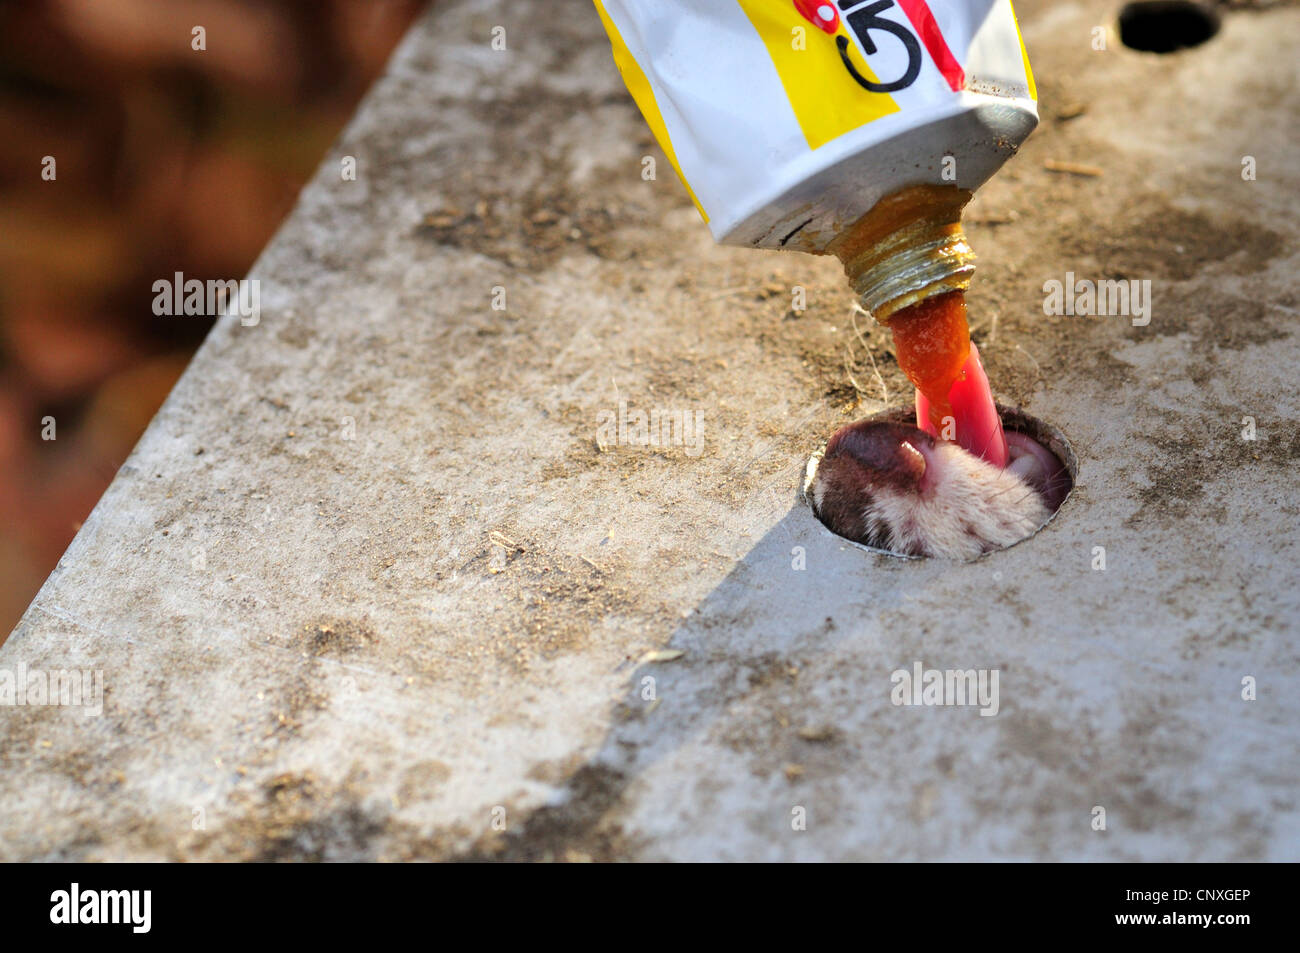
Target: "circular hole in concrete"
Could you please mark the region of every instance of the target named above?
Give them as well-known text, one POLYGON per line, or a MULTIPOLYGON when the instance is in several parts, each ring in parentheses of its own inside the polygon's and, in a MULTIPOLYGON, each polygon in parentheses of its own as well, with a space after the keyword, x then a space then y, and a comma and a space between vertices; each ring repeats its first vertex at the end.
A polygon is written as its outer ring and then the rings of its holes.
POLYGON ((1120 10, 1118 25, 1121 42, 1131 49, 1162 54, 1197 46, 1211 39, 1219 31, 1220 21, 1218 13, 1206 4, 1184 0, 1148 0, 1128 4, 1120 10))
POLYGON ((1018 476, 1008 483, 1005 474, 977 461, 969 468, 959 461, 973 457, 945 458, 932 472, 943 473, 953 466, 954 476, 942 477, 924 491, 927 513, 921 518, 921 492, 914 481, 920 477, 906 477, 907 458, 916 456, 915 451, 893 453, 893 445, 917 435, 914 413, 906 409, 889 410, 849 426, 873 424, 892 425, 873 430, 872 452, 884 446, 881 470, 864 466, 830 475, 819 473, 828 444, 824 444, 809 458, 801 490, 803 500, 826 528, 858 548, 874 553, 908 559, 937 555, 955 559, 972 559, 1012 546, 1037 534, 1055 517, 1073 489, 1078 469, 1077 457, 1061 430, 1015 408, 997 405, 1009 441, 1021 445, 1012 457, 1022 454, 1027 445, 1012 435, 1024 435, 1055 458, 1047 464, 1045 493, 1038 492, 1018 476), (974 491, 983 504, 975 508, 963 502, 974 491), (834 480, 838 489, 827 496, 828 480, 834 480))

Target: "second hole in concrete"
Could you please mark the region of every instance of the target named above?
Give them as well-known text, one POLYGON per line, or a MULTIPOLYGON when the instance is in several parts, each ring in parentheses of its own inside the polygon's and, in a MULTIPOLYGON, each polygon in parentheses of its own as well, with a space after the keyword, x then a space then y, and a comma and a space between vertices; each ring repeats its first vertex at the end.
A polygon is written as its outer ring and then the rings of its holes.
POLYGON ((1128 3, 1120 12, 1118 24, 1121 43, 1132 49, 1163 54, 1200 45, 1215 36, 1220 26, 1219 13, 1206 4, 1181 0, 1149 0, 1145 2, 1128 3))

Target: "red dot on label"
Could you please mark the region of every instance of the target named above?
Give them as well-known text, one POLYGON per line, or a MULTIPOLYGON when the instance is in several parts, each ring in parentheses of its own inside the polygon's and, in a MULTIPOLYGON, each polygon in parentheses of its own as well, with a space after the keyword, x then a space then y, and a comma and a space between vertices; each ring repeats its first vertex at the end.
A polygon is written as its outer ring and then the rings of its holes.
POLYGON ((829 3, 824 0, 794 0, 793 4, 798 13, 811 23, 828 34, 834 34, 839 29, 839 15, 837 10, 829 3))

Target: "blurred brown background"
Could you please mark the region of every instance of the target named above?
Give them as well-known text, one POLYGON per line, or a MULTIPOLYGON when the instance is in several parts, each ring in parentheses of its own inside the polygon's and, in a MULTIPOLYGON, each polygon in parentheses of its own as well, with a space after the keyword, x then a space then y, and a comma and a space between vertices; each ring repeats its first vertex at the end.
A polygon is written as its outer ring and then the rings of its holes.
POLYGON ((153 316, 151 283, 181 270, 187 279, 243 277, 425 0, 31 0, 0 6, 0 580, 0 641, 6 636, 120 466, 210 326, 210 318, 153 316), (57 178, 47 182, 41 175, 44 156, 55 157, 57 178), (192 49, 193 27, 205 27, 206 50, 192 49), (56 440, 42 440, 42 419, 54 417, 56 440))

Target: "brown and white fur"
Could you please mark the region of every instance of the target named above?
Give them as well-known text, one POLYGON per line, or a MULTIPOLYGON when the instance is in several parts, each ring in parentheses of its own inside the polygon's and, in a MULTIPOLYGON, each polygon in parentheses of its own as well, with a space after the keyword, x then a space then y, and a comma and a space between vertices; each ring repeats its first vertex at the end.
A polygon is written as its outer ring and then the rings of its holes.
POLYGON ((831 438, 810 482, 807 495, 818 518, 833 531, 846 538, 903 555, 968 559, 1012 544, 1034 533, 1056 510, 1069 487, 1069 475, 1050 452, 1025 435, 1007 432, 1013 462, 1003 470, 950 443, 941 441, 908 424, 866 420, 844 427, 831 438))

